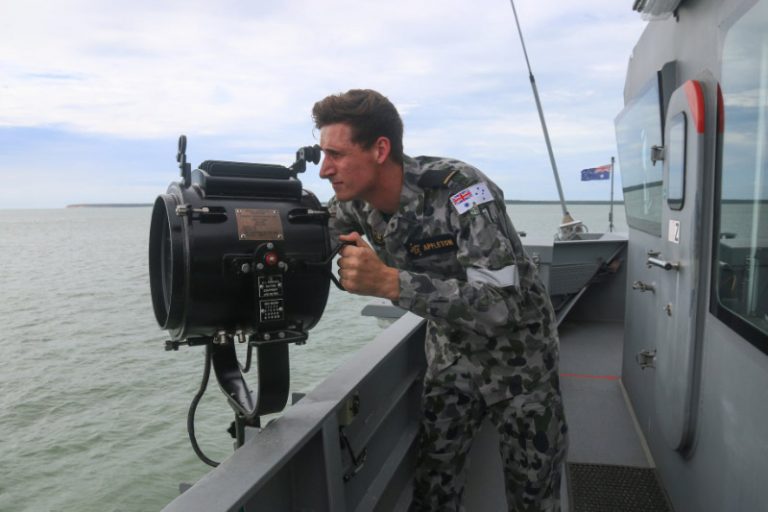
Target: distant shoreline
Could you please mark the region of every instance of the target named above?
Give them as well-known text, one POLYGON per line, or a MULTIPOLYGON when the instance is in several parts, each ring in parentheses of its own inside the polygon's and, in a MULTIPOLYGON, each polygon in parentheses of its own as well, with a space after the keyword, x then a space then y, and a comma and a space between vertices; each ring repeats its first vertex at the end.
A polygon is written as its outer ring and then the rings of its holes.
MULTIPOLYGON (((505 203, 509 205, 559 205, 561 201, 555 200, 505 200, 505 203)), ((566 205, 610 205, 612 201, 602 200, 569 200, 566 205)), ((624 205, 624 200, 614 200, 612 204, 619 205, 624 205)))
POLYGON ((87 203, 85 204, 75 204, 67 205, 66 208, 123 208, 146 207, 150 207, 154 205, 151 203, 93 203, 89 204, 87 203))
MULTIPOLYGON (((148 207, 152 207, 153 203, 86 203, 82 204, 75 204, 67 205, 66 208, 125 208, 148 207)), ((555 200, 504 200, 507 205, 560 205, 559 201, 555 200)), ((610 201, 602 200, 571 200, 566 204, 573 205, 610 205, 610 201)), ((616 200, 613 204, 620 205, 624 204, 624 200, 616 200)))

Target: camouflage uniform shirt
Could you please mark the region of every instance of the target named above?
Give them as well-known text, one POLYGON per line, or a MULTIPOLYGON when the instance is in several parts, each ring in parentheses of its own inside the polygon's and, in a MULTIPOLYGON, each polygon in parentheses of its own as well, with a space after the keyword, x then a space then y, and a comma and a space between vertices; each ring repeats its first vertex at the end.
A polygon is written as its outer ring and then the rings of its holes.
POLYGON ((400 298, 395 304, 428 320, 426 347, 429 377, 457 362, 462 355, 461 364, 466 364, 487 404, 509 399, 520 404, 546 401, 559 394, 557 378, 558 343, 554 316, 548 294, 539 279, 536 267, 527 256, 507 213, 501 190, 476 168, 457 160, 424 156, 413 158, 405 156, 404 177, 399 208, 390 218, 363 201, 330 201, 332 240, 340 233, 359 232, 365 235, 384 263, 399 270, 400 298))

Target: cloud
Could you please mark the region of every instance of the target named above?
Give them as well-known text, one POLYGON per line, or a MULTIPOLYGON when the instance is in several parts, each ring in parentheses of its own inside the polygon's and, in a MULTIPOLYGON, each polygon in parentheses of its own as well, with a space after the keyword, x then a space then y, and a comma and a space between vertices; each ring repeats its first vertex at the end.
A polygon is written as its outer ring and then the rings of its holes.
MULTIPOLYGON (((305 123, 310 103, 325 94, 357 86, 379 87, 395 98, 411 101, 423 98, 439 101, 477 92, 511 87, 505 80, 513 67, 524 77, 520 60, 511 65, 518 48, 510 5, 504 2, 476 4, 454 1, 405 2, 398 0, 385 6, 351 1, 325 2, 321 9, 315 2, 290 2, 265 8, 261 2, 224 2, 213 6, 200 2, 132 3, 62 2, 42 8, 38 2, 16 3, 0 25, 9 42, 0 49, 8 107, 0 115, 2 125, 66 124, 74 129, 126 136, 162 135, 177 132, 180 124, 202 132, 234 132, 257 123, 305 123)), ((558 9, 520 1, 520 10, 538 47, 530 52, 542 56, 535 63, 539 70, 564 69, 562 44, 568 44, 569 53, 578 51, 588 26, 570 28, 561 21, 576 9, 565 2, 557 2, 558 9)))
MULTIPOLYGON (((510 2, 444 0, 369 2, 347 0, 266 2, 226 0, 215 3, 191 0, 112 2, 69 0, 53 3, 34 0, 7 3, 0 21, 4 42, 0 47, 0 127, 52 127, 78 134, 140 140, 174 140, 179 133, 187 133, 192 143, 203 138, 233 141, 227 145, 238 155, 284 162, 296 147, 312 142, 311 104, 328 94, 359 86, 380 89, 399 107, 406 123, 406 147, 418 152, 488 160, 489 153, 507 162, 546 154, 510 2)), ((644 24, 630 6, 601 0, 536 2, 518 0, 516 4, 557 154, 570 155, 582 150, 605 150, 613 138, 612 119, 621 107, 624 75, 630 51, 644 24)))

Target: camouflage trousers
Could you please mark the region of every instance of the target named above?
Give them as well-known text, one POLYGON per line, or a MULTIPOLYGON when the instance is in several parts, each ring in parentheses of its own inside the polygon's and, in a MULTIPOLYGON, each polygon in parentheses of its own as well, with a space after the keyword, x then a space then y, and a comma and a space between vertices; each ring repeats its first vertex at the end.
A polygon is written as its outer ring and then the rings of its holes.
POLYGON ((560 508, 560 483, 567 442, 567 430, 559 390, 548 393, 546 399, 528 403, 516 400, 505 400, 488 406, 470 376, 458 365, 454 365, 434 376, 425 378, 423 397, 423 417, 411 511, 464 511, 462 500, 466 478, 465 467, 473 439, 485 418, 489 419, 499 433, 500 451, 504 472, 508 510, 518 512, 558 512, 560 508))

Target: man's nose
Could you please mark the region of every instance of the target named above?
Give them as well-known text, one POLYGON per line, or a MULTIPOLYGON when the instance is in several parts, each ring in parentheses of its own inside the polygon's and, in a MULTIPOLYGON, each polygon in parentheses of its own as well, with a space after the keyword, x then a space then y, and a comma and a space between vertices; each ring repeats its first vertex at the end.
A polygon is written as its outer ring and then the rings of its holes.
POLYGON ((322 161, 320 165, 320 171, 319 176, 324 179, 330 177, 333 173, 333 168, 330 164, 330 160, 326 157, 323 157, 322 161))

